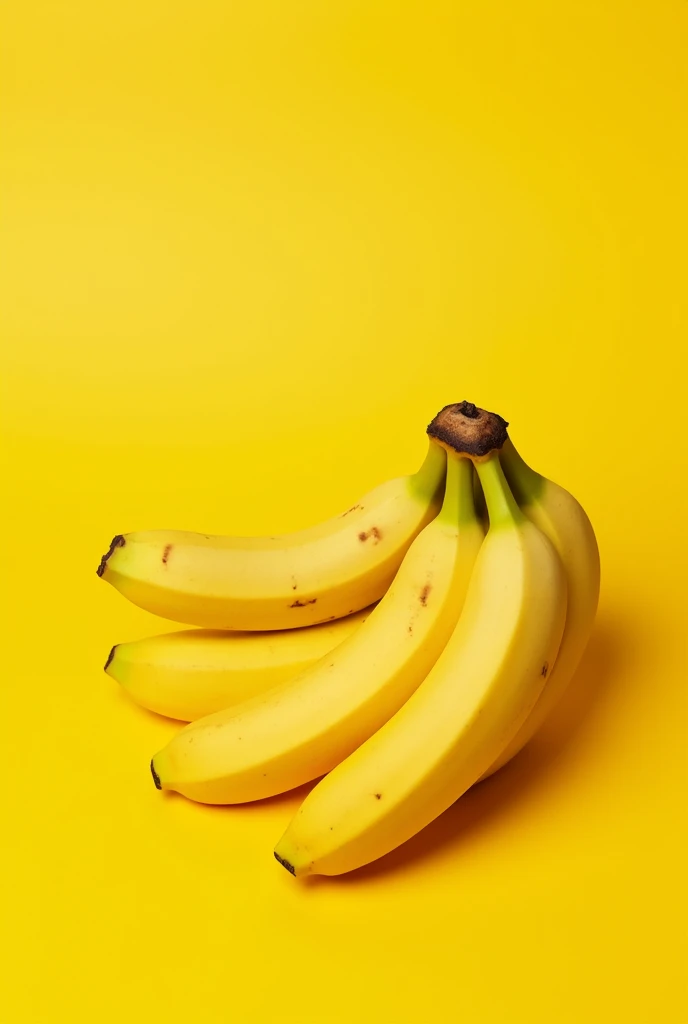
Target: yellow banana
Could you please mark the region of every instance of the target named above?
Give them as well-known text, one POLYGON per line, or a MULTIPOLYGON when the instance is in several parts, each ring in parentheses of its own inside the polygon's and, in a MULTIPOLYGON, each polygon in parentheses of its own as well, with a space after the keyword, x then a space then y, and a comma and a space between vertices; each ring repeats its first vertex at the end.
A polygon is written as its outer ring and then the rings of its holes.
POLYGON ((492 774, 514 757, 539 729, 564 692, 580 661, 588 642, 597 610, 600 581, 600 564, 598 547, 592 526, 583 508, 568 491, 532 470, 518 454, 509 438, 503 447, 501 461, 516 500, 529 519, 548 537, 558 551, 567 575, 568 591, 566 622, 560 648, 553 668, 534 708, 517 733, 483 777, 492 774))
MULTIPOLYGON (((478 556, 461 617, 448 644, 423 683, 389 721, 311 791, 276 847, 275 856, 293 875, 344 873, 378 858, 410 838, 459 798, 487 770, 516 732, 538 698, 557 653, 564 624, 566 605, 566 579, 559 557, 549 540, 523 515, 510 492, 496 450, 476 464, 487 502, 490 524, 488 534, 478 556)), ((434 423, 437 435, 450 444, 483 454, 474 442, 479 423, 464 431, 463 418, 483 421, 490 415, 464 403, 443 410, 434 423)))
POLYGON ((439 445, 431 444, 425 462, 415 475, 391 480, 377 487, 341 516, 296 533, 275 537, 229 537, 161 530, 137 532, 115 537, 96 571, 133 603, 153 613, 172 620, 203 627, 242 630, 276 630, 310 625, 351 614, 379 600, 388 588, 414 538, 437 514, 443 489, 446 459, 439 445))
POLYGON ((370 613, 370 608, 324 624, 283 631, 240 632, 191 629, 155 636, 113 647, 104 670, 120 683, 129 695, 141 706, 163 715, 188 722, 237 704, 292 678, 331 651, 363 623, 370 613))
POLYGON ((157 787, 176 790, 197 801, 211 803, 235 803, 254 800, 289 790, 330 770, 384 723, 407 700, 441 652, 459 616, 472 567, 484 535, 474 510, 471 462, 452 454, 448 459, 445 497, 441 512, 413 542, 390 589, 363 625, 333 652, 297 678, 245 703, 192 723, 175 736, 150 764, 157 787))

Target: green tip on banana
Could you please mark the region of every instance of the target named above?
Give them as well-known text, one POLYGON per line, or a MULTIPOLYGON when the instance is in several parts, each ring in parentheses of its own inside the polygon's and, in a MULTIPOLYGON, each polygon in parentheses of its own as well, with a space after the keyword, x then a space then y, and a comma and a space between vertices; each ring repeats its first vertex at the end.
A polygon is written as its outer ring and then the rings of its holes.
POLYGON ((155 760, 151 759, 150 768, 153 779, 156 789, 162 790, 162 784, 160 779, 155 769, 154 765, 154 761, 155 760))
POLYGON ((125 545, 126 541, 124 535, 116 535, 111 542, 108 550, 102 557, 96 571, 98 576, 101 577, 104 575, 108 561, 116 549, 125 545))
POLYGON ((486 411, 468 402, 464 401, 446 406, 436 415, 427 428, 427 433, 443 447, 461 454, 474 458, 483 458, 493 451, 501 449, 507 439, 508 422, 497 414, 486 411))

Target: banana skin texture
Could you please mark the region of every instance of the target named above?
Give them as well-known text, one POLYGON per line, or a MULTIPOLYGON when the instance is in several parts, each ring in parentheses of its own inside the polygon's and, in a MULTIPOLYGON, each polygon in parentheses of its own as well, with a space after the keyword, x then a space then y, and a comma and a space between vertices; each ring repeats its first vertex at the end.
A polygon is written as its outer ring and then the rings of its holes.
POLYGON ((339 516, 293 534, 274 537, 246 537, 212 536, 181 531, 158 530, 137 532, 115 537, 97 569, 98 573, 137 606, 170 620, 211 629, 268 630, 297 628, 345 616, 379 601, 389 588, 412 541, 437 514, 442 501, 446 468, 445 451, 431 441, 426 459, 416 474, 384 482, 339 516))
POLYGON ((282 631, 229 631, 194 629, 177 631, 117 645, 112 649, 104 670, 122 685, 127 694, 142 707, 174 719, 189 722, 242 702, 265 692, 310 667, 354 632, 367 618, 372 609, 365 609, 350 616, 317 625, 282 631))
POLYGON ((163 789, 173 789, 197 801, 211 803, 237 803, 274 795, 316 778, 332 769, 389 719, 416 689, 441 653, 459 617, 474 564, 484 535, 473 504, 472 466, 469 460, 450 454, 447 469, 447 486, 442 510, 413 543, 389 591, 358 630, 312 668, 259 698, 187 725, 152 761, 155 782, 163 789))
POLYGON ((579 502, 562 487, 532 470, 519 455, 511 440, 507 440, 501 452, 501 459, 505 474, 519 505, 528 518, 549 538, 559 554, 567 576, 567 613, 563 636, 556 660, 543 689, 533 709, 514 737, 482 778, 487 778, 513 758, 537 732, 563 695, 579 664, 589 640, 597 611, 600 585, 600 560, 597 542, 590 520, 579 502))
POLYGON ((345 873, 377 859, 412 837, 453 803, 486 772, 515 735, 537 701, 556 658, 565 623, 567 586, 563 565, 553 545, 517 507, 501 468, 497 452, 476 463, 488 506, 490 529, 477 559, 462 614, 445 649, 421 685, 393 717, 309 793, 274 851, 276 859, 294 875, 345 873))

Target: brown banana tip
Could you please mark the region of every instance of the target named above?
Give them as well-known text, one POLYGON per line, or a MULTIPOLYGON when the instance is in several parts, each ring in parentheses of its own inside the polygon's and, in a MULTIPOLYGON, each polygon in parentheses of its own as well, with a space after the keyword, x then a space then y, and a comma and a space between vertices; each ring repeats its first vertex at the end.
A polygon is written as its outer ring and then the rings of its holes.
POLYGON ((498 415, 478 407, 471 403, 464 401, 446 406, 436 415, 427 428, 427 433, 444 447, 459 453, 474 457, 483 457, 492 451, 501 449, 507 439, 508 422, 498 415))
POLYGON ((150 768, 154 783, 157 790, 162 790, 162 786, 161 781, 155 769, 154 764, 154 759, 151 759, 150 768))
POLYGON ((123 547, 126 543, 124 535, 116 535, 111 542, 108 550, 101 558, 97 571, 97 576, 102 577, 105 571, 107 563, 109 559, 118 547, 123 547))
POLYGON ((104 666, 104 670, 106 672, 114 657, 116 649, 118 645, 114 645, 111 649, 109 653, 106 661, 104 666))
POLYGON ((285 859, 283 858, 275 851, 274 854, 275 859, 288 871, 295 876, 296 873, 293 865, 285 859))

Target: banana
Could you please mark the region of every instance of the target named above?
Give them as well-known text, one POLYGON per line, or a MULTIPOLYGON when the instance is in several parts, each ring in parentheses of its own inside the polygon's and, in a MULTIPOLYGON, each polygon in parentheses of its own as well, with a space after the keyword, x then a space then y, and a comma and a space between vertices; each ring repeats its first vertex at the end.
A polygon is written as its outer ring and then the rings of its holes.
POLYGON ((366 609, 352 615, 323 624, 285 631, 245 632, 199 630, 184 630, 117 645, 111 651, 104 670, 122 685, 130 697, 143 707, 166 716, 188 722, 241 702, 266 691, 309 667, 339 644, 366 620, 371 610, 366 609))
POLYGON ((568 491, 532 470, 519 455, 509 438, 503 447, 501 459, 505 474, 520 508, 550 540, 558 552, 567 575, 568 591, 566 622, 557 658, 535 707, 512 740, 483 777, 488 777, 513 758, 534 735, 562 696, 581 659, 589 639, 597 610, 600 582, 600 563, 598 546, 590 520, 579 503, 568 491))
POLYGON ((181 730, 150 764, 157 788, 177 790, 195 801, 210 803, 236 803, 255 800, 289 790, 330 770, 376 730, 406 701, 440 654, 459 616, 473 565, 484 535, 474 510, 471 462, 452 453, 447 460, 447 481, 442 511, 413 542, 391 587, 363 625, 329 655, 295 679, 241 705, 200 720, 181 730))
POLYGON ((133 603, 160 616, 191 625, 234 630, 276 630, 310 625, 348 615, 378 601, 388 588, 414 538, 436 515, 441 501, 446 465, 445 452, 433 443, 422 466, 415 475, 391 480, 377 487, 346 512, 309 529, 277 537, 230 537, 161 530, 137 532, 115 537, 96 571, 133 603))
POLYGON ((553 544, 524 516, 513 498, 500 465, 497 446, 484 458, 484 448, 494 444, 488 439, 483 446, 474 443, 479 421, 465 431, 464 417, 483 422, 492 415, 464 403, 444 409, 430 427, 447 443, 479 455, 476 466, 487 502, 490 528, 478 556, 461 617, 445 649, 422 684, 391 720, 312 789, 274 850, 277 860, 294 875, 343 873, 373 861, 412 837, 453 803, 482 776, 513 737, 537 700, 556 656, 563 629, 566 609, 566 576, 553 544))

